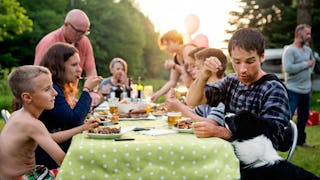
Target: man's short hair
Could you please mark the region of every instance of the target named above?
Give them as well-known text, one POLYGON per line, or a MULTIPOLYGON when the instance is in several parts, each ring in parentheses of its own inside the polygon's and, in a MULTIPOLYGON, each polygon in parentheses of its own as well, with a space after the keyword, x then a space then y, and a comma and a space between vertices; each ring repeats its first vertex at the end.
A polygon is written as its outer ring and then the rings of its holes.
POLYGON ((240 48, 248 52, 252 51, 256 51, 259 56, 261 56, 264 54, 265 44, 264 38, 262 34, 258 31, 254 29, 248 28, 244 28, 238 30, 234 33, 229 41, 228 47, 228 51, 231 57, 232 55, 231 53, 234 48, 240 48))
POLYGON ((24 92, 29 92, 31 93, 35 91, 34 86, 34 79, 42 74, 51 75, 50 70, 45 67, 34 65, 26 65, 18 67, 16 69, 9 74, 8 81, 9 86, 16 100, 20 103, 22 103, 21 98, 21 94, 24 92))
POLYGON ((311 26, 307 24, 300 24, 296 26, 295 31, 295 38, 299 33, 304 32, 302 31, 306 28, 310 28, 311 30, 311 26))

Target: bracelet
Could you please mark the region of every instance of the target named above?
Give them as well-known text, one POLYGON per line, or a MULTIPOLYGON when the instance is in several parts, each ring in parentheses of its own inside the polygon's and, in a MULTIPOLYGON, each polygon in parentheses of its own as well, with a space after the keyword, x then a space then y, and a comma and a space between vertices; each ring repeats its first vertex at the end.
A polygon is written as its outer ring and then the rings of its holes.
POLYGON ((83 87, 83 91, 91 92, 91 90, 87 87, 83 87))

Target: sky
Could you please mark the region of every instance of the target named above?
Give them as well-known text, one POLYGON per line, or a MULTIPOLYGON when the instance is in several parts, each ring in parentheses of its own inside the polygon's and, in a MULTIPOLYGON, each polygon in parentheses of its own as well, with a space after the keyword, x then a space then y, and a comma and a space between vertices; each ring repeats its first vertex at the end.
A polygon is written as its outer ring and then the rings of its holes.
POLYGON ((139 4, 142 12, 153 22, 156 31, 162 34, 170 30, 174 29, 182 34, 186 34, 185 21, 188 15, 192 14, 196 15, 199 19, 199 26, 197 30, 191 37, 194 37, 198 34, 203 34, 207 36, 209 40, 210 47, 221 48, 226 48, 226 44, 221 43, 225 39, 229 39, 231 35, 227 35, 224 30, 229 27, 228 21, 229 17, 229 11, 234 10, 239 10, 236 3, 236 0, 225 0, 221 1, 207 0, 136 0, 139 4))

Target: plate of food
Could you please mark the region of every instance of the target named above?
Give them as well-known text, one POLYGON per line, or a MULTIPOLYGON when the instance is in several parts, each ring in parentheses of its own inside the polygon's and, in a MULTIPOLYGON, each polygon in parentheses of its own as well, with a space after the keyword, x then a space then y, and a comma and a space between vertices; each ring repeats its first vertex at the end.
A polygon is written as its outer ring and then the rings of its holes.
POLYGON ((153 114, 147 112, 146 109, 135 109, 131 110, 127 113, 118 113, 119 119, 120 121, 129 120, 152 120, 156 119, 156 117, 152 115, 153 114))
POLYGON ((89 130, 84 132, 84 133, 88 138, 99 139, 112 139, 121 137, 121 136, 129 131, 134 129, 136 127, 128 127, 122 128, 119 126, 98 126, 100 127, 89 129, 89 130))
POLYGON ((152 106, 151 110, 152 108, 152 114, 155 116, 162 116, 166 115, 167 111, 167 109, 165 103, 161 103, 163 104, 156 104, 153 106, 152 106))
POLYGON ((189 118, 182 118, 182 119, 177 121, 174 125, 173 129, 181 133, 193 133, 193 131, 192 127, 193 121, 189 118))
POLYGON ((86 136, 90 138, 99 139, 112 139, 120 137, 123 133, 121 131, 121 127, 117 126, 100 126, 98 127, 89 129, 86 133, 85 131, 86 136))

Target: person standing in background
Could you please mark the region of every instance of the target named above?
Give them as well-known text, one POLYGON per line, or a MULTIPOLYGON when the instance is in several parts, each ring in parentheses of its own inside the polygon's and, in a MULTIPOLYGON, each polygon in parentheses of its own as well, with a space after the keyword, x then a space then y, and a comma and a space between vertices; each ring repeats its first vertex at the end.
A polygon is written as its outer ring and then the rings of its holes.
POLYGON ((297 144, 301 146, 311 147, 306 142, 306 138, 305 127, 309 117, 310 104, 311 98, 311 74, 313 71, 315 60, 311 48, 307 46, 311 39, 311 26, 305 24, 301 24, 296 27, 294 36, 294 40, 293 44, 287 46, 284 50, 282 58, 285 75, 285 83, 288 91, 289 101, 291 113, 292 118, 296 109, 297 109, 297 117, 298 139, 297 144))
POLYGON ((81 10, 77 9, 72 9, 74 10, 69 11, 65 18, 64 24, 58 29, 48 34, 40 40, 36 47, 35 51, 35 55, 34 64, 39 65, 43 55, 47 50, 50 46, 57 42, 63 42, 68 43, 74 45, 78 49, 80 58, 80 66, 85 72, 87 76, 97 76, 96 67, 93 54, 93 50, 90 42, 87 36, 90 34, 90 23, 89 19, 85 13, 81 10))
MULTIPOLYGON (((85 12, 79 9, 73 9, 68 12, 66 16, 63 24, 60 28, 53 31, 48 34, 41 39, 37 45, 35 51, 35 55, 34 64, 39 65, 42 58, 44 54, 50 46, 57 42, 62 42, 71 44, 76 47, 79 53, 80 59, 80 67, 82 68, 81 73, 83 69, 87 77, 88 76, 97 76, 97 72, 95 62, 92 46, 87 36, 90 34, 90 22, 88 17, 85 12)), ((94 92, 90 92, 90 96, 92 97, 93 101, 92 106, 96 105, 101 97, 94 92)), ((78 86, 78 80, 75 85, 78 86)))

